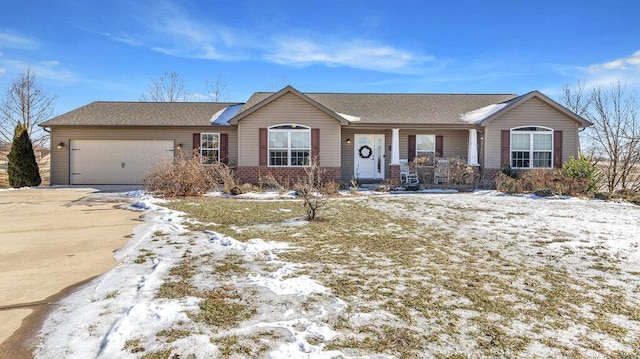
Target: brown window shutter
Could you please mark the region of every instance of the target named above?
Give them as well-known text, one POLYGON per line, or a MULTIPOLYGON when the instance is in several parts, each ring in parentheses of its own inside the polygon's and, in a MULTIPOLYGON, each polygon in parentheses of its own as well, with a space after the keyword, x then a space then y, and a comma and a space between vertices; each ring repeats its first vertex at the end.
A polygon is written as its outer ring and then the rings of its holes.
POLYGON ((501 166, 507 165, 511 166, 510 159, 510 130, 502 130, 501 133, 501 166))
POLYGON ((410 163, 414 158, 416 153, 416 136, 414 135, 409 135, 408 138, 408 154, 407 158, 410 163))
POLYGON ((268 133, 266 128, 260 128, 259 131, 259 165, 262 166, 267 166, 267 154, 268 150, 267 146, 268 138, 267 139, 268 133))
POLYGON ((220 162, 225 163, 223 164, 228 164, 228 134, 220 134, 220 155, 219 153, 220 158, 220 162))
POLYGON ((200 133, 193 133, 193 150, 199 149, 200 147, 201 142, 200 144, 201 137, 200 133))
POLYGON ((436 157, 443 157, 443 136, 435 136, 435 149, 436 157))
POLYGON ((563 163, 562 159, 563 157, 562 149, 563 149, 562 139, 563 137, 563 132, 561 131, 554 131, 554 136, 553 140, 554 144, 553 155, 554 160, 553 161, 553 167, 557 168, 561 168, 563 163))
POLYGON ((311 161, 316 161, 319 165, 320 159, 320 130, 318 129, 311 129, 311 161))

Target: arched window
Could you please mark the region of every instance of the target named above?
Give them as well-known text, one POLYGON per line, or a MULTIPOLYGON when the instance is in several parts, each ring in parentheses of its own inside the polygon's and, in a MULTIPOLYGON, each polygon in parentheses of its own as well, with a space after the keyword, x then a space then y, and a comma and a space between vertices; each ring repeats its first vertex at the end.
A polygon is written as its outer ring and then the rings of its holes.
POLYGON ((287 124, 269 127, 268 132, 268 144, 269 166, 309 166, 311 154, 311 131, 309 127, 295 124, 287 124))
POLYGON ((510 163, 512 168, 552 168, 553 148, 553 129, 539 126, 524 126, 511 129, 511 139, 510 143, 511 147, 511 159, 510 163))

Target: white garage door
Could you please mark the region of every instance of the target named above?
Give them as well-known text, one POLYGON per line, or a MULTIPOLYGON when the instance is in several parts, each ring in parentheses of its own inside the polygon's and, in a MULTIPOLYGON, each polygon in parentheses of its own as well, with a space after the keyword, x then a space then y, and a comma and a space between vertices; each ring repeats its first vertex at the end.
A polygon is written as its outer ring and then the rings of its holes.
POLYGON ((151 166, 162 158, 174 158, 173 140, 70 140, 70 160, 71 184, 142 184, 142 179, 151 166))

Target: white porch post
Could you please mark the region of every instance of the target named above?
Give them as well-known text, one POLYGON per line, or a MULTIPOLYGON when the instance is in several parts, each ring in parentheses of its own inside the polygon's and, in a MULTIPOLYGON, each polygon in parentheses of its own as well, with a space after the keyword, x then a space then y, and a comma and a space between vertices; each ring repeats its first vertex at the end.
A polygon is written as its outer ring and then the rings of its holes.
POLYGON ((477 129, 469 129, 468 150, 468 166, 479 166, 478 158, 477 139, 477 129))
POLYGON ((399 129, 395 128, 392 131, 391 155, 391 160, 390 164, 393 165, 398 165, 400 164, 399 145, 399 129))

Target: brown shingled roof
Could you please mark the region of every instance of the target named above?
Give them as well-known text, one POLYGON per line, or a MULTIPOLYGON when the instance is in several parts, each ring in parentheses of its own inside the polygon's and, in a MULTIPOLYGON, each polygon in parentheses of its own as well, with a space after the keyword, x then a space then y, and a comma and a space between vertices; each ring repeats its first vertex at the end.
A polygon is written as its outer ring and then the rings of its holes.
POLYGON ((106 102, 98 101, 86 105, 51 119, 41 124, 42 127, 61 126, 151 126, 206 126, 211 125, 211 120, 214 114, 228 106, 239 104, 234 103, 192 102, 106 102))
MULTIPOLYGON (((304 93, 304 95, 337 113, 360 117, 361 121, 353 123, 372 124, 469 124, 460 119, 462 114, 493 104, 504 102, 517 97, 513 94, 387 94, 365 93, 304 93)), ((253 94, 240 111, 239 115, 273 94, 265 92, 259 92, 253 94)))

